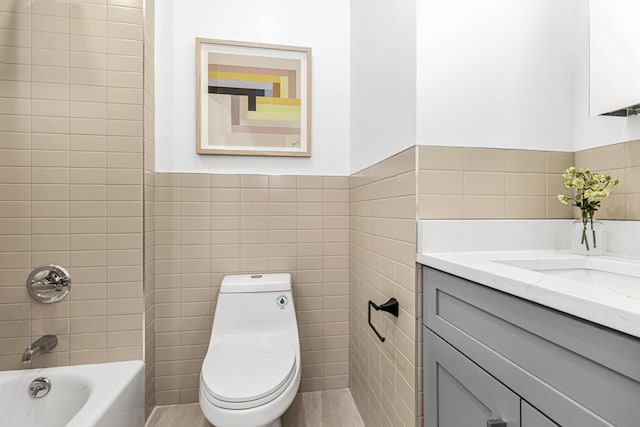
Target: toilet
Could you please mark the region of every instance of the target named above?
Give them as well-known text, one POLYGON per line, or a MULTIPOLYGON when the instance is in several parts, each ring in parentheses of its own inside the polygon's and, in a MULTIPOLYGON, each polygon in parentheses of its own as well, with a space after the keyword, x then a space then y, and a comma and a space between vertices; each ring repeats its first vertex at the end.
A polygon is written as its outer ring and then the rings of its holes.
POLYGON ((223 278, 216 306, 209 346, 201 369, 199 393, 199 403, 204 416, 216 427, 237 427, 280 426, 280 418, 293 401, 300 385, 301 372, 299 339, 292 292, 291 274, 275 274, 231 275, 223 278))

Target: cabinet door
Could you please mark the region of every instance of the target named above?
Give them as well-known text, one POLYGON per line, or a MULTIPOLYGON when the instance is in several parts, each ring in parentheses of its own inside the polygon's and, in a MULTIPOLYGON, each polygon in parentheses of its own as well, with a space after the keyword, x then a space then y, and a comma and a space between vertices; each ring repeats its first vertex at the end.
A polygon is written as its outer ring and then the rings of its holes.
POLYGON ((526 402, 527 401, 521 400, 521 413, 522 427, 558 427, 558 425, 552 421, 543 414, 526 402))
POLYGON ((491 376, 427 328, 423 326, 424 342, 424 355, 425 427, 475 427, 487 425, 487 421, 500 419, 506 422, 506 427, 520 427, 520 398, 491 376))

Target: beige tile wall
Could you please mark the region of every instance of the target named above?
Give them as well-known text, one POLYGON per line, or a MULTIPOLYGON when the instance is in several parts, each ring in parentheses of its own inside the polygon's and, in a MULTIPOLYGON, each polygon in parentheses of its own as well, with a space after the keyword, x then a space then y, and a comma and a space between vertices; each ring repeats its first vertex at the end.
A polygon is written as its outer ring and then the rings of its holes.
POLYGON ((602 203, 602 206, 595 217, 601 219, 640 220, 640 140, 575 152, 575 162, 577 167, 587 167, 595 171, 608 171, 611 175, 620 179, 620 184, 613 189, 611 197, 602 203))
POLYGON ((414 425, 421 420, 420 336, 417 332, 421 323, 420 290, 415 279, 415 219, 444 218, 570 218, 574 212, 559 203, 555 196, 563 190, 560 174, 574 162, 574 153, 429 146, 417 146, 377 164, 351 177, 351 227, 350 388, 367 425, 414 425), (374 312, 374 321, 389 339, 381 344, 367 326, 367 301, 383 302, 392 296, 398 299, 402 308, 398 320, 374 312))
POLYGON ((145 390, 147 417, 155 405, 155 214, 154 191, 155 148, 154 129, 155 113, 154 80, 154 26, 155 0, 145 0, 144 9, 144 264, 144 308, 145 318, 144 341, 144 352, 146 367, 145 377, 146 381, 145 390))
POLYGON ((60 337, 56 351, 40 358, 33 366, 48 366, 142 358, 142 4, 140 0, 0 0, 0 188, 0 369, 21 368, 20 355, 29 342, 44 334, 53 333, 60 337), (71 295, 62 303, 47 305, 31 302, 25 291, 24 282, 31 268, 44 263, 57 263, 68 267, 74 277, 71 295))
POLYGON ((0 370, 20 367, 19 355, 30 342, 31 332, 31 303, 25 296, 21 286, 28 275, 31 264, 31 171, 31 115, 30 87, 31 65, 31 6, 26 2, 1 2, 0 7, 0 186, 0 370))
POLYGON ((158 173, 155 178, 156 269, 155 314, 156 346, 156 404, 197 402, 199 372, 208 345, 219 284, 224 275, 255 272, 289 272, 293 274, 294 294, 300 332, 303 369, 301 391, 343 388, 348 385, 348 313, 349 285, 348 281, 349 195, 348 177, 176 174, 158 173))
POLYGON ((419 207, 418 211, 420 219, 540 218, 570 218, 573 214, 573 210, 557 202, 556 195, 564 191, 561 175, 567 167, 573 165, 575 155, 570 152, 558 152, 434 146, 418 146, 419 156, 419 207))
POLYGON ((416 244, 416 148, 414 147, 385 160, 352 176, 350 180, 351 216, 350 269, 350 309, 349 386, 366 426, 414 426, 420 409, 416 399, 419 386, 417 379, 417 348, 419 325, 415 256, 416 244), (373 312, 372 320, 387 340, 381 343, 367 324, 368 299, 380 304, 393 296, 399 301, 400 313, 398 318, 379 312, 373 312))

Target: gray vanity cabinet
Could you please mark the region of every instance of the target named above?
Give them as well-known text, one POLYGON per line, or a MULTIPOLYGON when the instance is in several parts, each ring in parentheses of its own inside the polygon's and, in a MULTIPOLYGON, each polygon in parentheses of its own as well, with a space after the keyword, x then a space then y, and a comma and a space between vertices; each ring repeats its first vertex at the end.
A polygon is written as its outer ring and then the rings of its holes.
POLYGON ((520 418, 520 398, 507 388, 425 327, 423 333, 424 342, 429 351, 426 356, 425 371, 425 382, 434 386, 425 388, 426 399, 425 416, 425 425, 444 427, 470 427, 485 426, 489 420, 504 420, 509 427, 518 427, 520 418))
POLYGON ((543 414, 525 401, 523 399, 521 402, 521 427, 558 427, 558 425, 549 419, 543 414))
POLYGON ((485 426, 488 419, 503 419, 508 427, 640 427, 640 340, 636 338, 437 270, 425 267, 423 271, 424 323, 424 401, 426 427, 442 427, 485 426))

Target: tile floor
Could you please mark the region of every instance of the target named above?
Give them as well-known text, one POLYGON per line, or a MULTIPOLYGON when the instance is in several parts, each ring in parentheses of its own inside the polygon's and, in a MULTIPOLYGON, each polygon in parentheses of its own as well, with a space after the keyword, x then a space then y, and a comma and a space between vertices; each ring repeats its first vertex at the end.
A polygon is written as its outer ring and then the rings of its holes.
MULTIPOLYGON (((299 393, 289 409, 282 417, 283 427, 364 427, 364 424, 356 407, 349 389, 327 391, 299 393)), ((207 422, 200 410, 199 404, 187 404, 155 407, 145 427, 208 427, 212 425, 207 422)))

